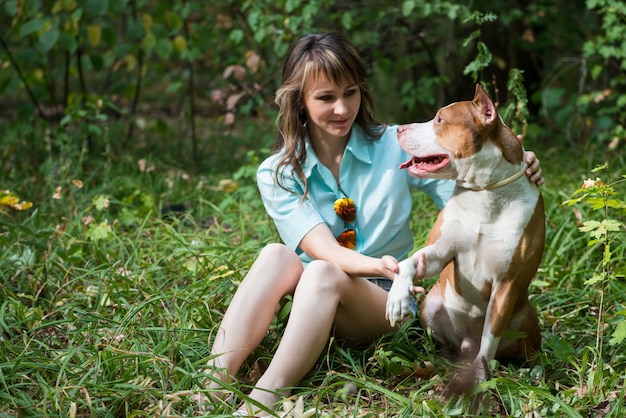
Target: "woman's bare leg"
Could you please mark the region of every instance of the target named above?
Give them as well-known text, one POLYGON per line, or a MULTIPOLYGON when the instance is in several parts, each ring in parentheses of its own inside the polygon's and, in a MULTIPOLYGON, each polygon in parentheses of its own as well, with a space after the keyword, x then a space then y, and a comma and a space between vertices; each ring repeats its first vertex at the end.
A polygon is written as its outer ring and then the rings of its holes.
MULTIPOLYGON (((335 266, 322 261, 314 261, 307 267, 296 287, 291 313, 281 342, 268 368, 249 397, 271 408, 279 401, 278 390, 291 387, 298 383, 313 366, 324 348, 334 327, 339 336, 357 341, 368 341, 392 330, 384 315, 387 292, 362 279, 351 277, 335 266)), ((249 405, 249 409, 254 410, 253 406, 249 405)))
MULTIPOLYGON (((209 363, 210 370, 219 380, 228 381, 229 376, 235 375, 246 358, 259 344, 267 332, 281 298, 293 292, 299 280, 303 270, 302 264, 295 252, 281 244, 270 244, 263 249, 235 293, 232 301, 229 305, 218 330, 211 349, 212 359, 209 363)), ((211 382, 209 387, 215 389, 220 387, 219 382, 211 382)))

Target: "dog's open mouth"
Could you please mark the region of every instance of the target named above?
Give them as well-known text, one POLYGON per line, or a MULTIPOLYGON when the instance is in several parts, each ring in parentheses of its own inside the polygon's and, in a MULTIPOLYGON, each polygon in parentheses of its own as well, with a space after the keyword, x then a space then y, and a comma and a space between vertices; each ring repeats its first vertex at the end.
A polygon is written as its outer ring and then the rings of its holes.
POLYGON ((414 156, 409 160, 401 165, 400 164, 400 169, 410 168, 412 172, 415 171, 429 173, 433 173, 438 171, 446 167, 449 163, 449 157, 444 154, 439 155, 435 155, 426 157, 418 157, 414 156))

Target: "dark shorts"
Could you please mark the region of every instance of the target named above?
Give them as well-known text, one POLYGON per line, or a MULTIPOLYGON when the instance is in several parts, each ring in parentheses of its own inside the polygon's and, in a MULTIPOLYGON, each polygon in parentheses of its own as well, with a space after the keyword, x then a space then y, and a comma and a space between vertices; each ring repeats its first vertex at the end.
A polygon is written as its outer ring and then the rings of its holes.
MULTIPOLYGON (((383 289, 388 292, 390 289, 393 282, 386 278, 365 278, 367 280, 383 289)), ((413 316, 417 316, 417 306, 415 298, 410 298, 410 309, 413 316)))

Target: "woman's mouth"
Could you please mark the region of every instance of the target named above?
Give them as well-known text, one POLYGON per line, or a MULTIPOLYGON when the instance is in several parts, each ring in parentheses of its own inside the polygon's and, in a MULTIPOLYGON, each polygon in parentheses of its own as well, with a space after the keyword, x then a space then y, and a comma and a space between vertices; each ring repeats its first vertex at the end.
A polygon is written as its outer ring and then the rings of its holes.
POLYGON ((338 120, 334 120, 330 121, 331 124, 336 126, 341 127, 348 125, 350 121, 349 117, 348 119, 338 120))

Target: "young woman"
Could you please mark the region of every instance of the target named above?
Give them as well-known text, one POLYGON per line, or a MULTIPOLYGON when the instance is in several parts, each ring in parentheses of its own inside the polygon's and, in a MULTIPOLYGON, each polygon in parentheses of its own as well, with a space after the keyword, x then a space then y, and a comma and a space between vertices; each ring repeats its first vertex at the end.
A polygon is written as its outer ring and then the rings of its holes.
MULTIPOLYGON (((325 33, 304 36, 291 47, 283 67, 283 83, 275 95, 279 110, 277 125, 279 132, 275 153, 262 163, 257 174, 258 186, 267 211, 275 223, 284 244, 270 244, 262 250, 236 292, 216 334, 211 351, 210 371, 219 380, 226 382, 236 374, 243 362, 265 336, 280 300, 286 295, 293 294, 293 304, 283 337, 269 366, 250 394, 251 398, 271 408, 312 368, 331 336, 354 342, 367 342, 393 330, 385 316, 387 292, 398 269, 398 260, 405 258, 414 245, 410 228, 411 208, 411 187, 423 190, 442 208, 453 189, 453 182, 413 178, 398 167, 409 158, 397 143, 396 127, 381 125, 374 120, 374 104, 368 87, 366 66, 353 46, 341 36, 325 33)), ((539 161, 531 151, 524 156, 529 166, 527 177, 539 185, 543 182, 539 161)), ((251 403, 241 409, 241 414, 260 414, 251 403)), ((214 381, 209 387, 218 390, 221 385, 214 381)))

